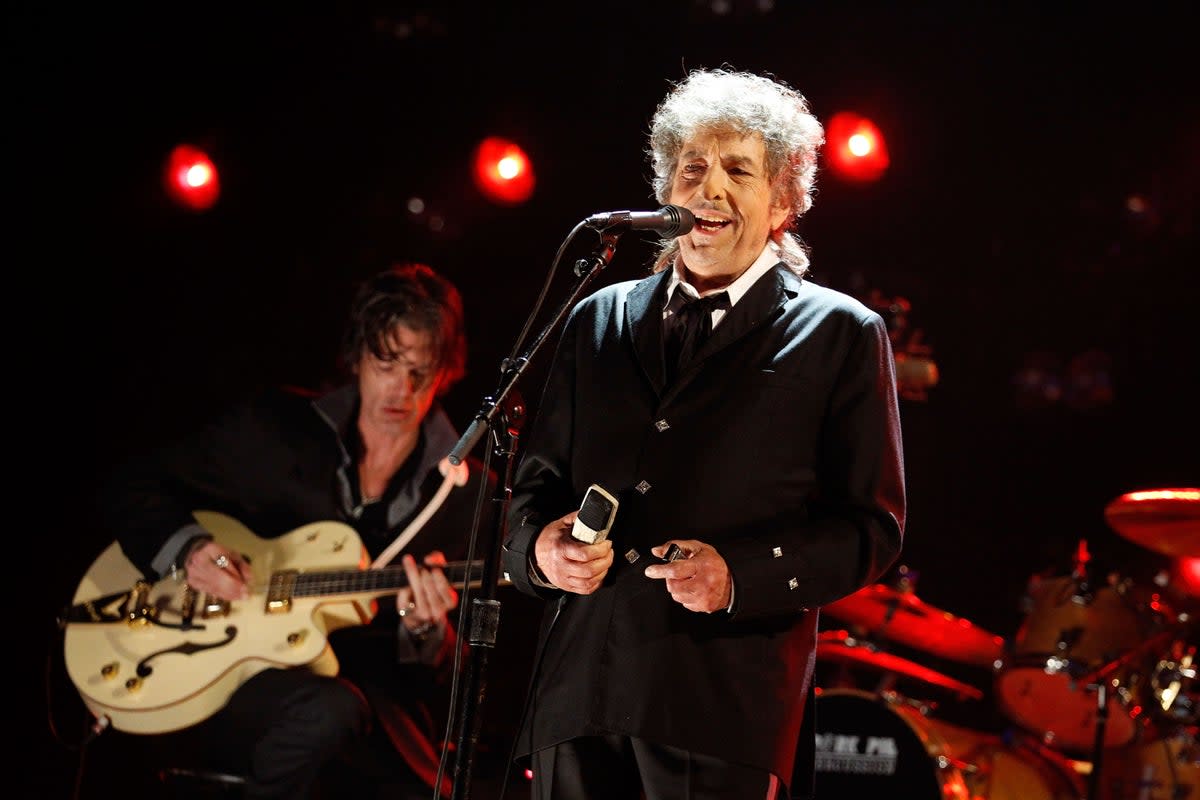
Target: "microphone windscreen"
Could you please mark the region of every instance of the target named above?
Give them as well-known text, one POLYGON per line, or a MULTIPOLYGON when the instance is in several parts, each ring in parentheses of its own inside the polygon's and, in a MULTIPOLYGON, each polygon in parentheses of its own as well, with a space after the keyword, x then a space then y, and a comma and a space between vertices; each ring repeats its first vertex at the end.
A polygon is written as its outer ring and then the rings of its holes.
POLYGON ((668 230, 663 232, 663 237, 676 237, 687 233, 691 231, 695 224, 695 219, 693 214, 689 209, 675 205, 669 205, 664 208, 675 221, 675 224, 668 230))

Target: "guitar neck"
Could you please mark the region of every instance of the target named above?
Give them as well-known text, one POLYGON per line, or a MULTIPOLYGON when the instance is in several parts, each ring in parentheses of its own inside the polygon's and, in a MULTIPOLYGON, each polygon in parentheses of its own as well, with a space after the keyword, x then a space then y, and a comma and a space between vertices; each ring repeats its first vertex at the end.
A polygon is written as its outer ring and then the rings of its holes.
MULTIPOLYGON (((359 570, 316 571, 299 573, 286 571, 274 574, 271 580, 271 586, 288 585, 290 595, 297 597, 310 597, 330 595, 373 593, 383 593, 410 585, 403 566, 390 566, 377 569, 359 570)), ((482 581, 483 561, 448 563, 443 569, 451 585, 462 585, 469 582, 472 587, 479 587, 482 581)))

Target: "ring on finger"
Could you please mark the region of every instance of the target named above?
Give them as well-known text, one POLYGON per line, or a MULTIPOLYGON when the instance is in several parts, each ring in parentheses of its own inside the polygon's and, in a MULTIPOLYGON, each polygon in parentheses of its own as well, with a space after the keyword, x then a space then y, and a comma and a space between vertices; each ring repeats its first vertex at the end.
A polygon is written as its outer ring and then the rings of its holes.
POLYGON ((410 602, 405 606, 398 609, 398 615, 403 618, 410 614, 414 612, 416 608, 415 602, 410 602))
POLYGON ((226 555, 222 554, 213 559, 214 565, 223 570, 227 568, 230 563, 229 559, 226 555))
POLYGON ((410 629, 410 632, 412 636, 418 639, 423 639, 429 635, 438 625, 432 620, 428 620, 421 623, 414 628, 410 629))

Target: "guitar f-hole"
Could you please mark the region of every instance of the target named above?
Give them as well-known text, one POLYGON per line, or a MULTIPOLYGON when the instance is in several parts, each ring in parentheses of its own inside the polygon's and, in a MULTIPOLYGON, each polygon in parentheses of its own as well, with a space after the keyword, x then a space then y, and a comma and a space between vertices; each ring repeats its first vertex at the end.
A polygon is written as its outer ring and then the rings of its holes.
POLYGON ((190 655, 212 649, 226 646, 235 639, 238 631, 237 627, 232 625, 225 628, 226 639, 206 644, 198 644, 191 642, 185 642, 175 647, 166 649, 149 654, 138 663, 135 670, 137 675, 142 678, 147 677, 154 671, 149 662, 161 655, 176 653, 183 655, 190 655))

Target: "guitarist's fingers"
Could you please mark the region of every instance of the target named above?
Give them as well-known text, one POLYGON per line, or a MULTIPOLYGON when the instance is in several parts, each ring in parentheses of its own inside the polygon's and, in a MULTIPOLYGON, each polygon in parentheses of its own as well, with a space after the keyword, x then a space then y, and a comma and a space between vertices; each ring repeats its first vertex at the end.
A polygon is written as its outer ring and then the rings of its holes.
POLYGON ((431 600, 440 604, 442 615, 458 605, 458 594, 456 590, 450 583, 442 570, 438 569, 427 574, 431 588, 431 600))
POLYGON ((250 591, 249 587, 253 584, 253 574, 249 564, 244 561, 240 556, 231 552, 226 552, 222 561, 222 556, 217 556, 214 560, 214 567, 218 570, 217 583, 227 593, 223 596, 239 599, 245 599, 249 597, 250 591))
POLYGON ((413 556, 406 554, 401 560, 406 573, 412 593, 414 607, 412 615, 419 622, 431 621, 439 615, 431 598, 426 578, 430 573, 419 566, 413 556))
POLYGON ((426 585, 430 587, 429 601, 432 608, 436 610, 435 616, 441 616, 457 605, 458 595, 445 576, 443 569, 448 564, 443 552, 435 550, 430 552, 424 559, 424 565, 430 569, 423 576, 426 585))
POLYGON ((440 553, 435 553, 426 558, 426 563, 435 565, 435 569, 422 569, 411 555, 405 555, 403 562, 413 593, 414 615, 422 621, 438 622, 452 608, 457 604, 457 593, 450 584, 440 566, 444 561, 440 553))
POLYGON ((248 582, 253 579, 249 566, 239 555, 228 550, 216 542, 210 541, 192 551, 189 555, 185 564, 189 585, 195 590, 209 594, 225 600, 244 599, 249 596, 248 582))
POLYGON ((232 558, 232 562, 242 579, 244 585, 248 587, 254 585, 254 574, 252 565, 238 554, 232 558))

